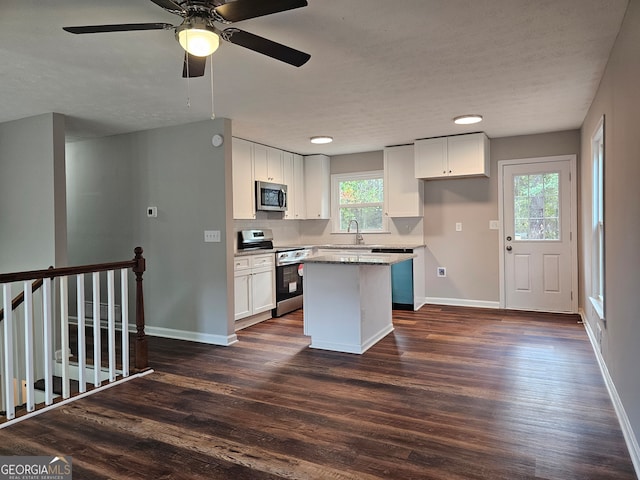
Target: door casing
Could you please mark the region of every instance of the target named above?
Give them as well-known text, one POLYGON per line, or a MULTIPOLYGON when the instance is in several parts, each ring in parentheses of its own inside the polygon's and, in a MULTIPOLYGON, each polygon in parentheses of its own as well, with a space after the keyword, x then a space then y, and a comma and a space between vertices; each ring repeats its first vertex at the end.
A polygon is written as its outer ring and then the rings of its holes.
POLYGON ((500 308, 506 308, 505 247, 504 208, 504 167, 510 165, 565 161, 570 161, 570 198, 571 264, 571 289, 572 293, 571 302, 571 309, 573 313, 578 313, 578 260, 577 245, 578 239, 577 220, 578 216, 577 187, 578 181, 576 169, 576 154, 565 155, 504 160, 498 162, 498 183, 499 235, 499 271, 500 293, 500 308))

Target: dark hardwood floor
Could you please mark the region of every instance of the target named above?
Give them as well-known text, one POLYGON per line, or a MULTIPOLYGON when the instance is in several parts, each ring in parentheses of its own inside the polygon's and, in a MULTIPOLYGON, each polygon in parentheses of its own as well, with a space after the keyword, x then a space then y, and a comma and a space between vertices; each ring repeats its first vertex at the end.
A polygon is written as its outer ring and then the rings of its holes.
POLYGON ((579 317, 466 308, 427 306, 416 312, 394 311, 395 330, 362 356, 308 349, 308 338, 303 336, 301 311, 239 331, 239 342, 229 348, 150 337, 150 363, 156 372, 0 430, 0 455, 73 455, 74 479, 381 479, 576 479, 636 479, 615 413, 583 326, 577 323, 579 317))

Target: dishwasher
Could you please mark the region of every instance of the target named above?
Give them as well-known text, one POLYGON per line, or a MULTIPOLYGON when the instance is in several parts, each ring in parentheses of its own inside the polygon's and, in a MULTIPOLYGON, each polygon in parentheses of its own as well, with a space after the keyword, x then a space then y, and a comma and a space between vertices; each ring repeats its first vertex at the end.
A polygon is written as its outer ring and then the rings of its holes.
MULTIPOLYGON (((408 260, 395 264, 391 266, 392 286, 392 308, 399 310, 414 310, 413 266, 413 259, 408 260)), ((406 253, 413 254, 413 248, 372 248, 371 253, 396 253, 401 254, 406 253)))

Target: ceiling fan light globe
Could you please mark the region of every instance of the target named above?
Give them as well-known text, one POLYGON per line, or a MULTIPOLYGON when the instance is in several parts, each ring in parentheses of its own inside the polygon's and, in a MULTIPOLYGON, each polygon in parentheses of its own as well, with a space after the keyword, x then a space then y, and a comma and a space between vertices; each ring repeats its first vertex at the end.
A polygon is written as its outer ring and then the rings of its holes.
POLYGON ((193 56, 204 57, 208 56, 215 52, 219 46, 219 38, 217 34, 211 30, 196 28, 185 28, 177 32, 177 37, 179 42, 183 49, 193 56))

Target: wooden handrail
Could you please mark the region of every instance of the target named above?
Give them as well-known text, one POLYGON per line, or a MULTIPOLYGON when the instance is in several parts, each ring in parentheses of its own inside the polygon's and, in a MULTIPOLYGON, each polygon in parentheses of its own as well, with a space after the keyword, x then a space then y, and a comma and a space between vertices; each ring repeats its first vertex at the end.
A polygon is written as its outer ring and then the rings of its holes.
MULTIPOLYGON (((136 370, 144 370, 148 368, 148 348, 145 330, 143 287, 143 274, 146 269, 146 259, 142 256, 143 250, 140 246, 134 249, 135 257, 131 260, 127 261, 68 267, 52 268, 40 270, 0 274, 0 284, 24 281, 35 279, 32 286, 33 292, 41 286, 44 278, 51 278, 88 273, 131 268, 136 277, 136 341, 134 345, 134 351, 135 355, 134 366, 136 370)), ((18 307, 24 300, 22 292, 12 302, 12 310, 18 307)), ((0 320, 4 318, 4 310, 0 310, 0 320)))
POLYGON ((0 274, 0 284, 23 281, 32 279, 43 278, 51 278, 88 273, 126 268, 133 268, 137 266, 138 261, 135 257, 133 260, 118 262, 107 263, 69 267, 52 268, 44 270, 39 270, 19 272, 4 274, 0 274))

